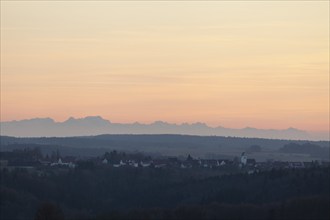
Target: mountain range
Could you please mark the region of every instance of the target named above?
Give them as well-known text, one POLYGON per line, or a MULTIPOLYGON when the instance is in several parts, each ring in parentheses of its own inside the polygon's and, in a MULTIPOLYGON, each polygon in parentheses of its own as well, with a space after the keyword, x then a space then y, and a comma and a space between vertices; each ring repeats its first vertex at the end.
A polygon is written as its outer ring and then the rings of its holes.
POLYGON ((299 129, 291 128, 282 130, 268 129, 260 129, 248 127, 240 129, 225 128, 220 126, 218 127, 211 127, 204 123, 191 123, 173 124, 161 121, 156 121, 150 124, 142 124, 137 122, 129 124, 114 123, 99 116, 90 116, 83 118, 75 118, 71 117, 65 121, 61 122, 57 122, 50 118, 38 118, 16 121, 0 122, 1 128, 1 135, 21 137, 56 137, 81 136, 88 135, 111 134, 185 134, 190 135, 213 136, 249 137, 276 139, 307 140, 328 140, 327 137, 320 137, 299 129))

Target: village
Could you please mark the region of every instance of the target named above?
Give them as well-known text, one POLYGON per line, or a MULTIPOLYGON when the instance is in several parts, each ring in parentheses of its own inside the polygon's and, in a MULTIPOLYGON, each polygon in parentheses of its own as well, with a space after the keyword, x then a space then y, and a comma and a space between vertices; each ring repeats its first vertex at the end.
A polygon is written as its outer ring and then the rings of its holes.
POLYGON ((211 159, 193 158, 189 153, 186 158, 178 157, 153 157, 145 155, 141 153, 132 153, 118 152, 114 150, 98 157, 82 158, 71 156, 61 156, 59 152, 55 153, 50 157, 47 154, 44 158, 38 149, 27 149, 23 150, 18 150, 11 152, 0 152, 0 170, 4 171, 25 170, 29 172, 44 173, 47 171, 63 172, 75 169, 96 169, 100 168, 119 169, 125 168, 148 169, 198 169, 234 172, 242 172, 250 174, 275 169, 298 169, 316 167, 328 167, 330 162, 326 161, 296 162, 267 160, 269 161, 257 161, 253 158, 249 158, 245 152, 231 159, 211 159))

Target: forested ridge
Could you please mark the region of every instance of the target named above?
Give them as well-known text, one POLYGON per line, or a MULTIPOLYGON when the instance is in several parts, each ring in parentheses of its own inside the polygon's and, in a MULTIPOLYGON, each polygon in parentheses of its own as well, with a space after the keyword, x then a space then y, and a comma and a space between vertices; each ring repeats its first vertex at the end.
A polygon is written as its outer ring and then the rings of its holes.
POLYGON ((50 137, 28 138, 21 138, 4 136, 0 136, 0 142, 1 146, 0 151, 11 151, 15 149, 19 149, 39 147, 43 154, 49 154, 53 151, 60 150, 62 155, 87 156, 97 156, 111 150, 115 150, 131 152, 137 151, 150 154, 154 154, 170 156, 186 155, 188 153, 196 157, 209 157, 210 155, 224 158, 236 156, 243 151, 251 151, 250 146, 259 146, 259 150, 254 152, 267 152, 273 155, 266 155, 265 157, 275 159, 271 157, 278 154, 306 154, 305 159, 316 160, 324 160, 329 161, 329 157, 330 141, 301 141, 251 138, 228 137, 212 136, 175 135, 99 135, 97 136, 65 137, 50 137))
POLYGON ((47 213, 58 219, 198 219, 329 219, 329 188, 330 182, 329 167, 317 167, 306 169, 291 169, 264 171, 250 175, 241 173, 202 177, 197 172, 189 172, 179 169, 158 169, 152 168, 144 169, 127 167, 119 169, 109 168, 95 168, 91 167, 59 172, 49 172, 45 175, 32 174, 22 170, 9 171, 1 171, 1 219, 39 219, 47 213))

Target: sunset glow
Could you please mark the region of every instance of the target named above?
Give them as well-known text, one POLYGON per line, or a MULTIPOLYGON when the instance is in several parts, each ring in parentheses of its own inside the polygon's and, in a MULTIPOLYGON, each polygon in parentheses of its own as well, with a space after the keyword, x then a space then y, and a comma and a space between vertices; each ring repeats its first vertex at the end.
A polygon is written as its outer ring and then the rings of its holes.
POLYGON ((137 121, 145 123, 161 120, 173 123, 194 122, 204 122, 211 126, 238 128, 247 127, 283 129, 293 127, 310 131, 329 131, 329 1, 251 2, 182 2, 178 1, 130 2, 102 1, 98 2, 78 1, 61 2, 17 1, 1 1, 1 121, 6 121, 40 117, 50 117, 61 122, 71 116, 80 117, 99 115, 114 122, 128 123, 137 121))

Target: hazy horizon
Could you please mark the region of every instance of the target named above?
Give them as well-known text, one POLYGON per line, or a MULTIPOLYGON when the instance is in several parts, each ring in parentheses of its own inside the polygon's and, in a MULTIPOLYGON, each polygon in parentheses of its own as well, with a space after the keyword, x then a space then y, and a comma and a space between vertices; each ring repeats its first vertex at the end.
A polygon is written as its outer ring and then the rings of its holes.
POLYGON ((172 134, 187 135, 210 136, 244 137, 251 138, 281 139, 292 140, 330 141, 329 132, 320 132, 306 131, 291 127, 282 129, 260 129, 248 126, 241 128, 232 128, 224 127, 221 125, 215 126, 211 126, 206 123, 200 121, 189 123, 185 122, 179 123, 170 123, 172 122, 158 120, 150 123, 143 123, 136 121, 128 123, 123 123, 117 122, 98 116, 87 116, 82 118, 78 118, 70 117, 63 121, 57 121, 49 117, 41 118, 34 118, 21 120, 7 121, 0 122, 1 128, 1 135, 7 136, 24 137, 61 137, 84 136, 107 134, 172 134))
MULTIPOLYGON (((49 116, 44 117, 40 117, 26 118, 18 119, 3 121, 0 120, 0 123, 5 122, 13 122, 26 121, 38 119, 50 119, 56 123, 62 123, 67 121, 71 119, 79 120, 89 118, 100 118, 104 120, 106 120, 112 123, 125 124, 132 124, 136 123, 141 124, 147 124, 145 125, 152 124, 157 122, 161 122, 178 125, 190 124, 188 125, 195 124, 200 124, 198 123, 204 124, 212 128, 223 127, 225 127, 220 124, 209 124, 200 120, 188 122, 187 121, 177 122, 166 121, 161 119, 156 120, 152 121, 140 121, 136 120, 123 122, 121 121, 114 121, 109 118, 106 118, 100 115, 88 115, 81 117, 69 116, 63 120, 57 120, 49 116)), ((277 129, 269 127, 270 128, 261 128, 255 127, 248 125, 241 127, 227 127, 225 128, 235 129, 254 128, 258 129, 271 130, 282 130, 291 129, 304 130, 292 126, 280 128, 277 129)), ((318 132, 323 132, 322 130, 318 132)), ((307 131, 309 130, 305 130, 303 131, 307 131)))

